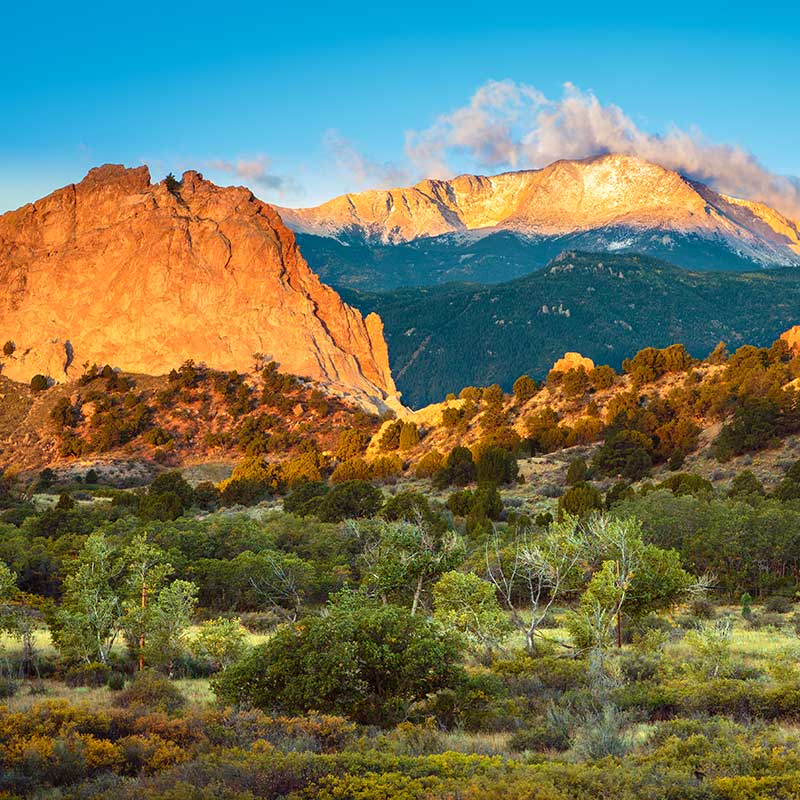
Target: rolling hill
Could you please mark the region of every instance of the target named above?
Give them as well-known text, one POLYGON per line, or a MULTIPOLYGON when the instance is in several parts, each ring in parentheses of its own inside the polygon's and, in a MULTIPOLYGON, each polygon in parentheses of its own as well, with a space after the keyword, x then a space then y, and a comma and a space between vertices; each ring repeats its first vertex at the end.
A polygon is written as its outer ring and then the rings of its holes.
POLYGON ((520 373, 543 379, 555 360, 567 350, 576 350, 597 362, 619 367, 622 359, 646 346, 661 347, 680 341, 694 356, 704 356, 722 339, 732 350, 744 343, 765 346, 800 319, 800 268, 791 268, 745 273, 687 271, 666 262, 639 255, 566 252, 552 261, 548 266, 522 278, 496 285, 458 284, 402 290, 381 294, 345 291, 343 297, 364 312, 378 311, 384 321, 392 370, 405 404, 415 407, 440 400, 449 392, 458 392, 464 385, 485 385, 496 382, 508 391, 520 373))

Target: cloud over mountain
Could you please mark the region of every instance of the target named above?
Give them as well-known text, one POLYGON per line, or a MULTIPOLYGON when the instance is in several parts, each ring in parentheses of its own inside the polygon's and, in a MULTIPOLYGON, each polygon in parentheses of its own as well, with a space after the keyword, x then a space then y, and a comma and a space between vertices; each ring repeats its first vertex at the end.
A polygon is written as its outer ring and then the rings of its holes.
POLYGON ((414 178, 414 171, 390 162, 381 163, 366 156, 349 140, 345 138, 336 130, 328 130, 323 137, 323 146, 332 157, 338 169, 356 182, 359 188, 389 188, 407 183, 414 178))
POLYGON ((568 83, 561 99, 550 99, 534 87, 509 80, 487 82, 476 91, 466 105, 442 115, 426 130, 408 132, 406 139, 406 155, 421 177, 451 177, 454 171, 451 165, 454 157, 468 157, 479 168, 486 169, 542 167, 558 159, 577 159, 608 153, 635 155, 709 184, 717 191, 766 203, 794 218, 800 218, 800 180, 771 172, 752 154, 740 147, 712 142, 696 130, 687 131, 674 127, 662 135, 643 131, 618 105, 601 103, 592 92, 585 92, 568 83))

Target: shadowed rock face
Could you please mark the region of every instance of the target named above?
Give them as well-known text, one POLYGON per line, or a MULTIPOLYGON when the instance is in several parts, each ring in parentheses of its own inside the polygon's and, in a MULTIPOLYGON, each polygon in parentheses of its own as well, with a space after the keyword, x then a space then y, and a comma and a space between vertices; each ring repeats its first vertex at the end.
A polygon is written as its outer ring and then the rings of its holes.
POLYGON ((15 342, 14 355, 3 360, 3 375, 26 381, 39 372, 61 381, 79 375, 85 362, 107 363, 130 371, 161 375, 190 358, 216 369, 250 369, 255 352, 273 357, 284 371, 318 380, 338 392, 380 406, 397 401, 380 318, 371 313, 366 320, 312 273, 276 210, 255 198, 247 188, 219 188, 195 172, 185 172, 181 185, 171 192, 165 183, 151 184, 148 169, 108 165, 91 170, 84 180, 0 217, 0 340, 15 342))

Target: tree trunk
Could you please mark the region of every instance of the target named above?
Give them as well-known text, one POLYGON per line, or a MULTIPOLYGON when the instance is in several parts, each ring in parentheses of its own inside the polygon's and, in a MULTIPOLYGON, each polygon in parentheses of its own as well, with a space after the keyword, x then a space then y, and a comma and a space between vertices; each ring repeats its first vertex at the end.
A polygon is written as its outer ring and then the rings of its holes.
POLYGON ((529 655, 533 656, 535 653, 535 625, 525 630, 525 637, 526 649, 529 655))
POLYGON ((413 599, 411 611, 411 616, 415 615, 419 602, 423 585, 423 578, 421 575, 418 579, 413 599))
POLYGON ((144 670, 144 657, 143 653, 145 645, 145 635, 144 630, 146 606, 146 584, 142 583, 141 604, 141 608, 142 612, 140 626, 141 624, 140 632, 139 649, 139 671, 144 670))

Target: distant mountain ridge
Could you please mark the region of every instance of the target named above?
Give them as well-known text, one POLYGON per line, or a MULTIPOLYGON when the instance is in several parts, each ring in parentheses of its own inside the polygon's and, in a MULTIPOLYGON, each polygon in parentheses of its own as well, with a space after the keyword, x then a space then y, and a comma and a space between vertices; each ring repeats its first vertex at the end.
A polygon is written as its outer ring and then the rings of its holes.
POLYGON ((556 359, 569 349, 619 369, 622 359, 647 346, 662 347, 682 342, 695 357, 704 357, 722 339, 732 350, 743 344, 767 345, 800 319, 800 268, 786 268, 752 273, 692 272, 649 257, 625 254, 602 254, 567 252, 528 276, 497 285, 460 284, 402 289, 380 294, 342 290, 343 297, 364 312, 378 311, 384 321, 393 374, 407 405, 417 408, 469 385, 486 385, 497 382, 507 391, 521 373, 543 379, 556 359))
POLYGON ((494 176, 463 175, 451 180, 425 180, 412 187, 342 195, 312 209, 278 209, 287 225, 303 237, 304 252, 312 267, 335 284, 383 289, 416 283, 429 285, 459 277, 459 262, 446 254, 449 247, 457 256, 470 255, 468 247, 485 238, 483 248, 496 250, 493 262, 509 261, 504 270, 466 276, 478 280, 507 280, 525 273, 525 261, 539 266, 564 249, 641 253, 666 258, 686 268, 731 269, 800 265, 800 229, 797 222, 761 203, 729 197, 667 169, 632 156, 606 155, 579 161, 558 161, 543 169, 504 173, 494 176), (381 266, 397 261, 412 261, 414 276, 400 282, 381 266), (524 256, 509 256, 502 242, 491 238, 509 232, 519 237, 524 256), (431 263, 392 249, 430 246, 439 254, 431 263), (368 247, 367 260, 358 267, 346 247, 368 247))

